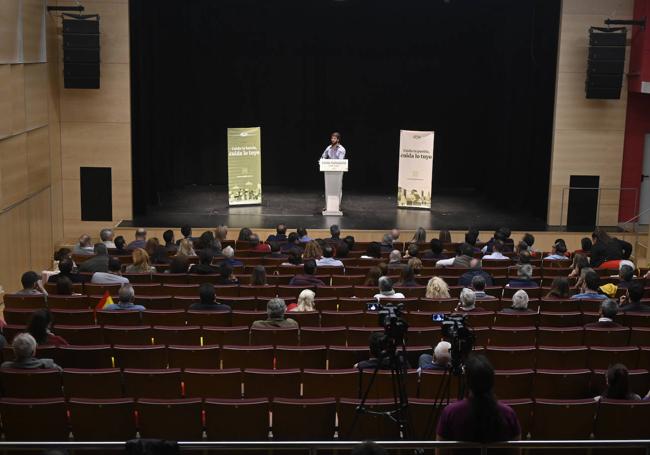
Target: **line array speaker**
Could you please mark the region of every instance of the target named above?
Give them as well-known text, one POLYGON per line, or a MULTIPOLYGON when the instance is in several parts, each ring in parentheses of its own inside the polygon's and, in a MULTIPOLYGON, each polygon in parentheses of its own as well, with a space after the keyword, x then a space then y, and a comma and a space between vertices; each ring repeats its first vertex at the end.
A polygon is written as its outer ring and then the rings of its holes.
POLYGON ((621 91, 625 62, 626 40, 627 28, 608 28, 590 27, 589 32, 589 46, 586 85, 586 99, 619 99, 621 91))
POLYGON ((100 89, 100 50, 99 15, 63 14, 63 40, 64 88, 100 89))

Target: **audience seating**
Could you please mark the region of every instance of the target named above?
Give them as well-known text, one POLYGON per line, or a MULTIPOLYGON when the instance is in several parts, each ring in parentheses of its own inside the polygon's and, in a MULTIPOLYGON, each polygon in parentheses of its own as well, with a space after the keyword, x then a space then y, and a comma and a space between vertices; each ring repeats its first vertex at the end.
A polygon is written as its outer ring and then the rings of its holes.
POLYGON ((124 441, 134 438, 136 433, 134 414, 135 404, 133 398, 107 398, 103 399, 73 398, 68 403, 70 413, 70 425, 76 441, 124 441))

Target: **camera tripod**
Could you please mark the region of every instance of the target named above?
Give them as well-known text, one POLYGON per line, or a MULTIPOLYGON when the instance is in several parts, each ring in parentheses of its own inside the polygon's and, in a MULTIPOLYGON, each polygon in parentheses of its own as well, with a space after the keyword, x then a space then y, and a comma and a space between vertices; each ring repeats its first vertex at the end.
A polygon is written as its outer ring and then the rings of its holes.
MULTIPOLYGON (((381 352, 362 397, 360 404, 357 406, 355 416, 348 433, 352 435, 361 414, 385 416, 392 421, 398 426, 402 439, 410 439, 411 435, 411 425, 408 407, 408 394, 406 388, 406 373, 407 367, 405 346, 402 342, 400 352, 398 352, 396 344, 393 339, 388 338, 388 347, 381 352), (369 395, 378 373, 382 366, 390 366, 392 388, 395 407, 393 409, 385 411, 376 411, 366 408, 366 403, 369 395)), ((360 395, 363 381, 363 370, 359 369, 359 387, 360 395)))

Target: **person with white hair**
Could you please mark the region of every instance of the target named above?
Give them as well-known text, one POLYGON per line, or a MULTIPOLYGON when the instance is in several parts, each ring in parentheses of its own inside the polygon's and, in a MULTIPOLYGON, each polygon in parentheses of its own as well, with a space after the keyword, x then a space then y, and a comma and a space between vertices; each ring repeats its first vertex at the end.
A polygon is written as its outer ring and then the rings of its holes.
POLYGON ((135 298, 135 292, 133 286, 130 284, 123 284, 119 290, 119 299, 117 303, 113 303, 108 305, 103 308, 104 311, 109 311, 131 310, 136 311, 144 311, 145 307, 141 305, 137 305, 133 303, 135 298))
POLYGON ((298 323, 293 319, 285 317, 286 308, 286 304, 284 300, 280 298, 271 298, 267 304, 267 319, 254 321, 251 328, 298 328, 298 323))
POLYGON ((529 310, 528 305, 529 301, 529 297, 526 291, 522 289, 520 289, 513 295, 512 299, 512 303, 510 307, 506 308, 501 311, 503 313, 517 314, 526 313, 535 313, 535 311, 529 310))
POLYGON ((440 341, 433 350, 433 355, 425 354, 420 355, 418 362, 420 370, 444 370, 448 369, 451 362, 451 344, 446 341, 440 341))
POLYGON ((301 291, 298 297, 297 303, 288 305, 287 307, 287 311, 295 312, 299 312, 316 311, 314 299, 315 299, 315 292, 309 289, 305 289, 301 291))
POLYGON ((399 293, 394 290, 392 281, 389 277, 385 276, 381 276, 378 280, 378 287, 380 292, 372 297, 379 302, 383 298, 405 299, 405 296, 401 293, 399 293))
POLYGON ((393 249, 389 254, 389 261, 387 265, 389 270, 390 269, 400 269, 407 265, 402 263, 402 255, 399 250, 393 249))
POLYGON ((108 228, 105 228, 101 230, 99 235, 100 237, 101 242, 105 244, 107 248, 116 248, 114 241, 114 233, 112 229, 108 228))
POLYGON ((228 246, 222 250, 222 255, 225 257, 224 262, 226 262, 232 267, 244 266, 242 262, 234 258, 235 251, 234 250, 231 246, 228 246))
POLYGON ((37 342, 31 334, 24 332, 16 335, 13 340, 12 345, 15 359, 12 361, 6 361, 1 364, 0 368, 15 369, 56 369, 60 371, 63 369, 51 359, 44 358, 40 359, 35 357, 37 342))
POLYGON ((480 311, 484 311, 482 308, 476 307, 475 303, 476 301, 476 296, 475 292, 471 289, 467 288, 463 288, 460 294, 459 302, 455 310, 455 312, 463 313, 467 312, 480 311))

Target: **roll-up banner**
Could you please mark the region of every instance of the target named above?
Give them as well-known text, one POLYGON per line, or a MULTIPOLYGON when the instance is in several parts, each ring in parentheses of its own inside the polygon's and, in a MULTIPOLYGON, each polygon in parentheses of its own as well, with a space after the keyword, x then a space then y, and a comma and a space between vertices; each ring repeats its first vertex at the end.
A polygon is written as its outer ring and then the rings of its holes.
POLYGON ((413 208, 431 208, 432 170, 434 143, 434 131, 415 131, 401 130, 400 132, 398 189, 397 202, 398 207, 413 208))
POLYGON ((228 164, 228 183, 229 205, 238 205, 261 204, 262 200, 261 161, 261 127, 251 127, 249 128, 228 128, 227 132, 228 164))

